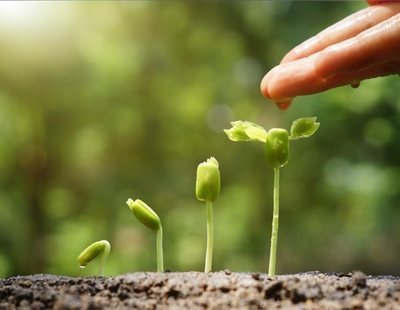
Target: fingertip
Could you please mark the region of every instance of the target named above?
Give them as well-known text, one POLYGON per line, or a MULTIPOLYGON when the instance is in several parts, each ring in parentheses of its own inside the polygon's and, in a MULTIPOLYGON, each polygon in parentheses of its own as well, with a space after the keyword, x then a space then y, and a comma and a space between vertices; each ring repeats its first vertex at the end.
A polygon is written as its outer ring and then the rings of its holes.
POLYGON ((282 58, 281 63, 281 64, 298 60, 308 57, 320 51, 321 49, 321 42, 320 44, 321 36, 317 35, 310 38, 293 48, 282 58))
POLYGON ((283 64, 294 60, 294 56, 292 51, 289 51, 282 59, 280 63, 281 64, 283 64))
POLYGON ((260 84, 260 90, 263 96, 269 99, 271 99, 270 95, 268 91, 268 85, 269 77, 269 73, 267 73, 263 78, 260 84))
POLYGON ((268 90, 269 83, 270 81, 269 77, 265 76, 262 81, 260 86, 261 92, 265 98, 266 98, 275 102, 276 106, 282 111, 287 110, 290 106, 292 102, 292 98, 283 98, 278 101, 273 99, 271 96, 269 91, 268 90))
POLYGON ((280 63, 281 64, 282 64, 293 61, 297 60, 302 56, 300 56, 297 48, 293 48, 295 49, 290 50, 282 59, 280 63))

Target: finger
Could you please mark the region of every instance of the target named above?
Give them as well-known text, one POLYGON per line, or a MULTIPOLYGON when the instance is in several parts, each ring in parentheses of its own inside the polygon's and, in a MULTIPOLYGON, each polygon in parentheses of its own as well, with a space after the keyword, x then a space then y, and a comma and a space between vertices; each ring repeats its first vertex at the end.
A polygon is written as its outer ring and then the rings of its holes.
POLYGON ((320 52, 315 59, 315 66, 316 74, 323 79, 334 75, 367 69, 369 67, 376 66, 400 58, 400 13, 363 32, 355 37, 329 47, 320 52))
POLYGON ((379 4, 383 3, 398 2, 400 1, 398 0, 367 0, 367 2, 371 5, 379 4))
POLYGON ((306 57, 322 50, 329 46, 343 41, 355 36, 369 28, 374 26, 400 12, 400 2, 396 3, 388 3, 384 5, 372 6, 353 14, 348 17, 329 27, 315 36, 304 42, 292 50, 283 58, 281 63, 284 63, 306 57))
POLYGON ((318 54, 316 54, 309 57, 286 63, 274 67, 263 79, 261 83, 261 91, 264 96, 276 102, 283 102, 289 100, 289 99, 298 95, 302 95, 316 92, 318 89, 322 89, 323 84, 323 80, 315 73, 314 62, 318 54))
POLYGON ((329 88, 333 88, 338 86, 347 85, 353 85, 358 86, 359 82, 368 79, 390 75, 400 73, 400 60, 392 60, 387 62, 376 65, 357 71, 349 72, 336 75, 329 78, 325 80, 326 84, 329 88))
POLYGON ((360 81, 371 78, 393 74, 400 72, 400 60, 394 60, 374 66, 358 71, 339 74, 325 79, 318 76, 315 70, 314 62, 318 55, 317 55, 277 66, 265 76, 261 84, 261 88, 264 96, 276 102, 286 102, 291 98, 302 95, 308 95, 321 92, 336 87, 352 84, 356 86, 360 81))

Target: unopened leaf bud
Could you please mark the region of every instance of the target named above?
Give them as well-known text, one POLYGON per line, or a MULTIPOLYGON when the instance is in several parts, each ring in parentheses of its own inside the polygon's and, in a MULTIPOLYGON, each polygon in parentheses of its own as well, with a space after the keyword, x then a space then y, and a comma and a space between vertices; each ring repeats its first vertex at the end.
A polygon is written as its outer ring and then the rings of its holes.
POLYGON ((220 190, 220 178, 219 165, 217 160, 213 156, 206 161, 199 164, 197 168, 196 183, 196 196, 198 200, 203 201, 214 201, 218 197, 220 190))
POLYGON ((134 202, 134 200, 130 199, 128 199, 126 203, 137 219, 143 224, 150 229, 156 231, 161 227, 161 223, 160 219, 156 213, 145 203, 137 198, 134 202))
POLYGON ((288 132, 284 129, 278 128, 274 128, 269 130, 267 135, 266 144, 266 159, 268 164, 275 168, 281 167, 285 165, 288 161, 289 147, 289 136, 288 132))

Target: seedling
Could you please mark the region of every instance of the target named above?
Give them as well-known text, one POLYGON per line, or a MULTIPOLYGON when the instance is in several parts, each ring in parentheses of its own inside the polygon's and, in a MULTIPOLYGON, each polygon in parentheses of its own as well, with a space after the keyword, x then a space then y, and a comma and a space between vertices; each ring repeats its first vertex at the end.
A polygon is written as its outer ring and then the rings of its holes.
POLYGON ((263 127, 253 123, 245 121, 236 121, 231 123, 233 127, 228 130, 224 130, 230 140, 235 141, 255 141, 265 143, 266 156, 266 160, 269 165, 273 167, 274 171, 273 211, 272 229, 270 249, 269 268, 269 275, 274 277, 276 266, 276 256, 279 220, 279 186, 280 168, 287 164, 289 152, 289 140, 295 140, 309 137, 315 133, 321 124, 316 121, 316 117, 299 118, 292 123, 290 137, 287 130, 279 128, 272 128, 267 132, 263 127))
POLYGON ((157 232, 156 241, 156 245, 157 267, 157 272, 164 272, 163 253, 163 244, 162 246, 163 238, 163 231, 160 219, 156 213, 144 202, 138 199, 134 200, 128 199, 126 203, 137 219, 143 224, 150 229, 157 232))
POLYGON ((213 156, 206 161, 199 164, 197 168, 196 183, 196 196, 198 200, 206 202, 207 220, 207 242, 205 262, 205 272, 211 272, 212 268, 213 244, 213 201, 215 201, 219 194, 220 190, 220 178, 219 165, 217 161, 213 156))
POLYGON ((109 242, 106 240, 102 240, 93 243, 90 245, 84 250, 82 252, 77 258, 79 265, 81 268, 85 268, 89 262, 90 262, 98 256, 100 256, 100 260, 99 273, 101 276, 105 276, 104 275, 105 264, 110 252, 111 247, 109 242))

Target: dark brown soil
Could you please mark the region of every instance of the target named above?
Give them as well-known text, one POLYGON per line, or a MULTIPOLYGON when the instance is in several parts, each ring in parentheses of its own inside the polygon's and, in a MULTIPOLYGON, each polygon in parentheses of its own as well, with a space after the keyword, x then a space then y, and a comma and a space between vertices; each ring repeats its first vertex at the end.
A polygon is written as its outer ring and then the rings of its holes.
POLYGON ((260 273, 237 273, 225 271, 206 274, 198 272, 166 273, 135 273, 110 277, 84 277, 76 278, 41 274, 37 275, 12 277, 0 280, 0 309, 43 309, 47 308, 60 309, 198 309, 363 309, 400 309, 400 277, 386 276, 367 276, 360 272, 349 274, 311 272, 298 274, 277 276, 272 278, 260 273))

